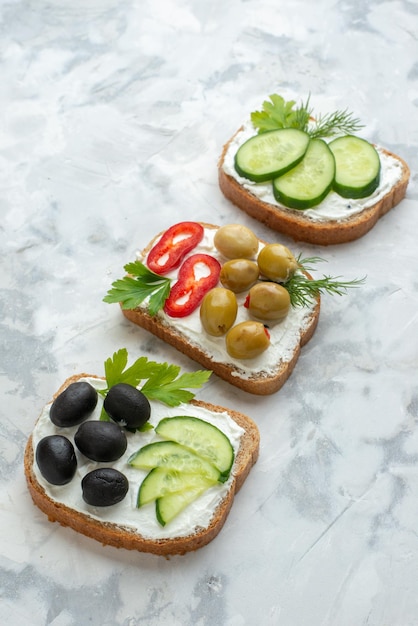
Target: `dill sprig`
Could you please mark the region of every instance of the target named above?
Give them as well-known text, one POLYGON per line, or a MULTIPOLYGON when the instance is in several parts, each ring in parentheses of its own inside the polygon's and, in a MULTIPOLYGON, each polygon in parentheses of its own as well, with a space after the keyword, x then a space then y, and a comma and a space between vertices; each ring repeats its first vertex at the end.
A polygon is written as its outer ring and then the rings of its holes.
POLYGON ((302 258, 300 254, 297 258, 298 266, 301 271, 294 274, 284 285, 289 294, 292 307, 303 306, 309 306, 320 294, 325 292, 334 295, 345 295, 348 289, 358 287, 364 283, 365 277, 348 281, 341 280, 341 276, 333 277, 325 275, 319 279, 310 278, 303 272, 310 272, 318 261, 324 261, 319 257, 302 258))
POLYGON ((295 116, 294 121, 294 127, 304 131, 308 132, 309 123, 312 118, 313 112, 309 105, 309 96, 306 103, 301 105, 300 107, 295 109, 294 112, 295 116))
POLYGON ((346 110, 339 110, 332 113, 321 115, 315 119, 313 127, 306 129, 311 138, 320 137, 329 137, 338 134, 353 134, 360 130, 364 125, 360 123, 359 119, 354 117, 353 114, 346 110))

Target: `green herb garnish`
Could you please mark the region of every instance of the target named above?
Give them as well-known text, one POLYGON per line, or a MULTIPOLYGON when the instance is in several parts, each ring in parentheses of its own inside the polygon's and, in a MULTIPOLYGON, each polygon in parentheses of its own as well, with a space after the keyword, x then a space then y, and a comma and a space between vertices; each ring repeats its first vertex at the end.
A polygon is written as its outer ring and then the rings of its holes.
POLYGON ((296 101, 285 101, 282 96, 275 94, 270 96, 271 102, 267 101, 263 101, 263 110, 251 113, 251 120, 253 124, 258 130, 259 133, 284 128, 296 128, 304 130, 308 125, 310 114, 306 107, 295 108, 296 101))
POLYGON ((152 317, 163 307, 165 302, 169 295, 171 282, 169 278, 154 273, 139 261, 135 261, 124 266, 125 270, 129 275, 112 283, 112 287, 103 299, 104 302, 111 303, 120 303, 123 309, 134 309, 138 306, 149 296, 149 301, 148 312, 152 317))
POLYGON ((309 105, 309 99, 296 108, 296 101, 285 101, 280 95, 274 94, 270 96, 270 101, 263 101, 262 110, 251 113, 251 120, 259 134, 267 131, 285 128, 297 128, 307 133, 311 138, 318 137, 328 137, 338 134, 351 134, 356 132, 363 127, 359 120, 346 110, 341 110, 328 114, 315 116, 309 105))
POLYGON ((308 128, 307 131, 311 138, 320 137, 329 137, 338 134, 351 134, 355 133, 363 127, 363 126, 356 117, 355 119, 352 114, 346 110, 339 110, 329 114, 320 115, 314 120, 314 124, 312 128, 308 128))
POLYGON ((106 383, 107 381, 107 388, 104 393, 106 394, 111 387, 119 383, 125 383, 137 387, 142 380, 154 375, 160 368, 162 364, 149 360, 145 356, 138 358, 131 367, 127 367, 128 359, 128 354, 127 349, 123 348, 113 354, 113 357, 107 359, 104 364, 106 383))
POLYGON ((200 388, 209 378, 212 372, 204 370, 199 370, 195 372, 180 374, 180 367, 163 363, 158 371, 149 377, 140 390, 150 399, 158 400, 170 406, 177 406, 181 403, 188 403, 195 395, 185 388, 200 388))
MULTIPOLYGON (((307 306, 321 293, 326 292, 332 295, 344 295, 348 289, 357 287, 364 283, 365 277, 360 279, 356 279, 349 281, 343 281, 338 277, 324 276, 319 279, 308 278, 304 273, 297 272, 287 281, 283 285, 289 293, 291 304, 293 306, 307 306)), ((314 265, 319 261, 325 260, 319 257, 302 258, 300 254, 296 259, 301 272, 308 272, 312 270, 312 265, 314 265)))
MULTIPOLYGON (((149 399, 157 400, 169 406, 173 407, 190 401, 195 395, 187 389, 198 389, 209 379, 211 372, 206 370, 199 370, 195 372, 180 374, 180 366, 149 361, 147 357, 140 357, 128 368, 128 354, 126 349, 122 348, 105 361, 104 366, 107 388, 99 392, 105 396, 110 388, 119 383, 125 383, 137 387, 141 382, 145 381, 140 389, 143 394, 149 399)), ((102 419, 107 419, 102 415, 102 419)))

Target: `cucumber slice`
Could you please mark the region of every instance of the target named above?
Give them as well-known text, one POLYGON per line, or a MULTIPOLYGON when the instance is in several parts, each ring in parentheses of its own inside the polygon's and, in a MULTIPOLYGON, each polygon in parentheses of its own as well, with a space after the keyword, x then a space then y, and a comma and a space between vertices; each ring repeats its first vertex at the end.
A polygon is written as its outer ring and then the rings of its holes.
POLYGON ((200 487, 207 489, 208 487, 213 485, 216 481, 212 480, 201 474, 195 473, 184 473, 159 467, 156 467, 149 472, 142 482, 138 492, 137 501, 137 508, 170 494, 200 487))
POLYGON ((336 171, 334 183, 334 190, 343 197, 356 199, 366 197, 372 194, 379 185, 381 164, 379 156, 375 148, 370 143, 363 139, 351 135, 347 135, 331 141, 329 146, 334 155, 336 164, 336 171))
POLYGON ((254 182, 261 182, 272 179, 283 174, 297 164, 303 157, 307 149, 310 139, 306 133, 298 129, 286 128, 267 132, 254 136, 241 145, 235 156, 235 168, 238 174, 254 182))
POLYGON ((332 188, 335 172, 335 162, 333 154, 326 143, 321 139, 316 138, 311 140, 303 160, 294 168, 282 176, 273 180, 273 192, 277 201, 289 208, 304 210, 317 205, 324 199, 332 188))
POLYGON ((205 421, 195 417, 181 416, 161 419, 154 432, 166 439, 174 441, 190 449, 197 454, 216 467, 220 472, 219 480, 224 483, 229 476, 234 460, 234 450, 227 436, 219 429, 215 426, 205 421))
POLYGON ((156 502, 156 516, 159 523, 164 526, 177 516, 184 509, 201 495, 207 488, 206 484, 183 491, 167 495, 157 499, 156 502))
POLYGON ((161 442, 155 442, 144 446, 140 450, 129 457, 128 464, 136 468, 143 469, 151 469, 158 466, 166 469, 179 471, 179 472, 203 474, 216 482, 220 477, 220 472, 210 463, 190 450, 175 442, 171 441, 163 441, 161 442))

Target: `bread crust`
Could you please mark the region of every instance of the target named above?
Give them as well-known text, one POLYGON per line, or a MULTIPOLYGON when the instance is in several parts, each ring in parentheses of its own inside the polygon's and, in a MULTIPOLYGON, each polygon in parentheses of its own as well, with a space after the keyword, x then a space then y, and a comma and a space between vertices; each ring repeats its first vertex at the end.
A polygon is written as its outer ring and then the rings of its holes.
MULTIPOLYGON (((126 528, 112 523, 102 522, 51 499, 37 479, 34 471, 35 455, 31 434, 28 440, 24 456, 24 470, 29 491, 35 505, 48 516, 49 521, 59 523, 63 526, 67 526, 79 533, 106 545, 163 556, 180 555, 199 549, 214 539, 223 527, 234 500, 235 494, 240 490, 252 467, 258 459, 260 438, 258 428, 251 418, 239 412, 197 400, 191 400, 193 405, 205 408, 216 413, 227 411, 230 417, 244 430, 233 468, 233 480, 227 495, 218 506, 208 527, 197 531, 190 536, 156 540, 147 538, 126 528)), ((54 398, 73 382, 85 377, 100 378, 89 374, 82 373, 68 378, 56 393, 54 398)))
POLYGON ((226 173, 223 168, 225 154, 238 131, 224 146, 218 164, 218 179, 220 188, 225 197, 240 209, 253 218, 263 223, 270 228, 283 234, 295 240, 324 246, 345 243, 355 240, 363 236, 372 229, 378 220, 403 199, 406 193, 410 175, 410 168, 402 158, 388 150, 384 149, 384 153, 398 160, 402 165, 402 176, 389 192, 372 206, 342 221, 315 222, 304 215, 304 211, 298 211, 264 202, 242 186, 236 179, 226 173))
MULTIPOLYGON (((211 370, 222 379, 243 390, 256 395, 269 395, 276 392, 282 387, 293 371, 300 354, 301 349, 313 336, 318 324, 320 309, 320 296, 318 296, 311 316, 304 329, 300 331, 299 341, 291 358, 287 361, 277 365, 276 371, 271 376, 263 373, 249 377, 243 377, 239 375, 239 370, 233 365, 214 361, 209 354, 199 346, 190 343, 186 337, 173 326, 165 324, 156 316, 152 316, 144 309, 139 308, 133 309, 121 309, 123 314, 127 319, 143 328, 172 346, 207 369, 211 370)), ((147 246, 142 252, 142 256, 146 256, 156 240, 163 234, 159 233, 147 246)), ((206 228, 217 229, 216 225, 205 223, 200 223, 206 228)))

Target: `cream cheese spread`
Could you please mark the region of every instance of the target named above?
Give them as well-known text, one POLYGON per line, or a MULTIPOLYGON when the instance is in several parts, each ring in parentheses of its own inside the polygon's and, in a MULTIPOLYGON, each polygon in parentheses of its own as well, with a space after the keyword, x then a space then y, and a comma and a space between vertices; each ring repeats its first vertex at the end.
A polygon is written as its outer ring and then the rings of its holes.
MULTIPOLYGON (((304 307, 292 307, 284 320, 277 323, 269 322, 268 327, 270 335, 270 345, 265 352, 253 359, 234 359, 227 353, 225 345, 225 337, 214 337, 207 334, 204 330, 200 320, 199 307, 190 315, 183 318, 171 318, 162 311, 157 314, 160 322, 173 328, 179 333, 192 345, 207 353, 214 362, 226 364, 235 368, 233 375, 243 379, 248 379, 255 375, 271 376, 280 368, 281 364, 290 360, 299 345, 301 333, 307 328, 311 320, 316 302, 304 307)), ((222 263, 226 261, 215 248, 213 240, 216 229, 204 228, 204 238, 190 254, 203 253, 210 254, 222 263)), ((237 294, 238 312, 235 324, 250 319, 247 309, 243 306, 247 293, 237 294)), ((177 271, 166 275, 175 281, 177 271)), ((138 254, 138 259, 146 263, 146 257, 138 254)), ((260 243, 259 250, 265 245, 260 243)), ((142 306, 146 309, 146 300, 142 306)))
MULTIPOLYGON (((199 498, 186 507, 180 514, 164 527, 158 523, 155 513, 155 504, 151 503, 138 509, 136 503, 139 486, 148 472, 131 467, 126 463, 129 456, 148 443, 161 440, 153 429, 145 432, 135 433, 126 432, 128 444, 125 454, 117 461, 110 463, 97 463, 88 459, 75 448, 77 459, 77 473, 69 484, 61 486, 52 485, 43 478, 34 460, 34 472, 38 481, 51 499, 102 522, 112 523, 150 539, 157 539, 187 536, 209 525, 217 506, 227 494, 233 480, 233 469, 227 482, 215 485, 202 494, 199 498), (110 466, 122 472, 128 479, 129 489, 125 499, 116 505, 104 507, 94 507, 85 503, 82 497, 81 483, 82 477, 94 468, 110 466)), ((236 454, 239 447, 241 437, 244 431, 226 412, 216 413, 202 407, 186 404, 173 408, 157 402, 151 402, 151 412, 150 423, 155 427, 162 418, 181 415, 198 417, 218 427, 229 439, 236 454)), ((32 443, 34 450, 41 439, 48 435, 60 434, 65 436, 73 443, 78 426, 67 428, 58 428, 49 418, 51 403, 46 405, 34 428, 32 443)), ((99 394, 98 402, 94 411, 88 419, 99 420, 104 398, 99 394)), ((104 380, 93 378, 80 378, 88 382, 97 389, 103 389, 107 386, 104 380)))
POLYGON ((251 121, 247 121, 232 139, 224 156, 223 167, 224 172, 232 177, 243 187, 264 202, 277 206, 285 210, 290 211, 308 218, 313 221, 319 222, 326 221, 342 221, 351 217, 370 207, 386 195, 389 191, 402 177, 402 163, 390 155, 385 153, 382 148, 376 147, 380 158, 381 166, 380 184, 373 194, 365 198, 359 199, 348 199, 342 197, 332 190, 321 203, 313 208, 302 211, 287 208, 277 202, 274 196, 271 182, 255 183, 239 175, 235 170, 234 161, 237 150, 242 144, 257 133, 251 121))

